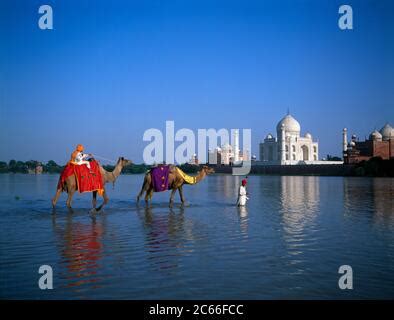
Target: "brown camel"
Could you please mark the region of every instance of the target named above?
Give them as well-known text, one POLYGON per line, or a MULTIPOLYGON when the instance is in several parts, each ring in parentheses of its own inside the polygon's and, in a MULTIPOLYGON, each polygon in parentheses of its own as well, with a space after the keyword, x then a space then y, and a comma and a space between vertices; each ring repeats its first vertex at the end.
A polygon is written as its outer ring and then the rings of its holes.
MULTIPOLYGON (((117 162, 116 166, 112 172, 106 171, 100 164, 100 170, 103 180, 104 189, 103 196, 103 202, 97 209, 97 211, 101 210, 104 205, 108 203, 109 199, 106 193, 105 188, 105 184, 109 182, 114 183, 118 177, 121 173, 123 167, 132 163, 133 162, 122 157, 120 157, 117 162)), ((77 190, 77 183, 75 175, 70 175, 65 181, 62 187, 57 190, 52 202, 53 207, 55 207, 59 197, 62 192, 65 191, 69 194, 66 203, 67 207, 71 208, 72 197, 77 190)), ((92 192, 93 196, 92 204, 94 209, 96 209, 97 199, 97 191, 92 192)))
MULTIPOLYGON (((169 190, 171 190, 170 201, 169 206, 172 207, 174 200, 174 196, 177 190, 178 190, 182 204, 183 206, 185 203, 185 199, 183 193, 183 188, 182 190, 184 184, 188 184, 178 172, 175 166, 171 166, 168 178, 169 190)), ((137 197, 137 205, 141 197, 145 191, 146 192, 145 197, 145 201, 147 205, 152 198, 154 190, 150 170, 145 175, 143 184, 140 192, 137 197)), ((196 178, 196 184, 202 180, 209 174, 214 173, 214 169, 207 166, 203 166, 200 171, 198 171, 196 178)))

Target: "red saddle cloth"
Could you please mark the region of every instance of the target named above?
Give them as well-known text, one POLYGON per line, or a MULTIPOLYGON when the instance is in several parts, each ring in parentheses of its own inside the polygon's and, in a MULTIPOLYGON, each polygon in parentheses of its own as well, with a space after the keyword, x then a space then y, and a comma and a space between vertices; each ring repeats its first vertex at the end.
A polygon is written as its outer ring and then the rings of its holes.
POLYGON ((104 188, 103 181, 98 162, 94 160, 90 162, 91 170, 85 165, 77 165, 72 163, 68 163, 61 174, 58 184, 58 189, 63 188, 65 180, 71 175, 75 175, 77 182, 77 186, 80 193, 87 192, 97 191, 102 195, 104 188))

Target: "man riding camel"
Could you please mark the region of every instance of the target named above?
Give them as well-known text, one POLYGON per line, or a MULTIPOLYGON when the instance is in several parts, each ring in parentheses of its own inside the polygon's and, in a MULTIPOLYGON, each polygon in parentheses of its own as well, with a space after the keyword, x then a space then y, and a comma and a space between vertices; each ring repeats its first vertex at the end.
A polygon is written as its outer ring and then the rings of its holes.
POLYGON ((89 171, 91 169, 90 164, 90 162, 86 160, 87 158, 92 157, 92 154, 87 154, 83 153, 84 149, 83 145, 79 144, 78 144, 75 151, 72 153, 70 162, 71 161, 73 164, 80 165, 84 165, 84 164, 88 167, 89 171))

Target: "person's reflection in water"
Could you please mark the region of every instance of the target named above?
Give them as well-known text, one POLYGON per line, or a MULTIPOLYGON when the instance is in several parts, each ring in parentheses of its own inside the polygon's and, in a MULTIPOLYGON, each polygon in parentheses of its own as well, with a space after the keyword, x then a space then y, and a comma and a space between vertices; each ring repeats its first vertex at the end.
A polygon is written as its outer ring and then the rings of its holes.
POLYGON ((65 274, 60 275, 65 278, 67 283, 66 287, 75 287, 77 292, 81 286, 88 284, 92 288, 98 288, 101 280, 97 273, 101 266, 99 263, 102 257, 103 246, 102 239, 105 229, 103 221, 98 222, 93 216, 89 223, 75 222, 73 220, 74 215, 68 214, 63 226, 57 220, 56 215, 53 215, 53 227, 57 240, 57 245, 60 251, 60 255, 62 259, 61 264, 65 265, 66 270, 65 274))
POLYGON ((151 262, 151 265, 155 271, 165 271, 167 272, 178 268, 179 262, 179 258, 182 254, 185 239, 184 220, 184 208, 170 209, 168 214, 162 212, 154 213, 155 208, 149 207, 142 208, 138 208, 137 212, 143 224, 145 231, 146 250, 149 256, 148 258, 151 262))
POLYGON ((245 238, 246 237, 248 236, 248 214, 247 207, 245 206, 239 206, 237 207, 238 211, 240 224, 241 231, 245 238))

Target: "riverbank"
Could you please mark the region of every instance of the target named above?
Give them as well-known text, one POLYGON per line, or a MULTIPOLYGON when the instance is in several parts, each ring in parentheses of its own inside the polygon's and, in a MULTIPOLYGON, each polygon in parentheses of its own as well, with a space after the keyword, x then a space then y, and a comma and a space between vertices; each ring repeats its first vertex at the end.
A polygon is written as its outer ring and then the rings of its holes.
MULTIPOLYGON (((294 165, 256 165, 252 163, 250 175, 275 175, 298 176, 345 176, 394 177, 394 159, 388 160, 383 160, 377 157, 367 161, 363 161, 357 164, 316 164, 294 165)), ((18 161, 8 163, 0 162, 0 173, 10 173, 35 174, 34 165, 39 162, 33 161, 24 162, 18 161)), ((143 174, 152 167, 145 164, 132 164, 122 169, 122 174, 143 174)), ((42 167, 40 174, 60 174, 64 167, 57 164, 53 161, 50 161, 46 164, 40 164, 42 167)), ((179 166, 183 171, 189 174, 193 174, 200 170, 202 165, 183 164, 179 166)), ((212 166, 217 174, 232 174, 233 167, 226 165, 214 165, 212 166)), ((108 171, 112 171, 115 166, 109 165, 102 166, 108 171)))
MULTIPOLYGON (((365 161, 363 161, 357 164, 316 164, 294 165, 252 165, 250 174, 263 175, 275 175, 298 176, 349 176, 372 177, 394 177, 394 159, 388 160, 383 160, 378 157, 365 161)), ((231 174, 233 168, 229 166, 215 166, 215 173, 231 174)))
MULTIPOLYGON (((250 175, 266 175, 307 176, 349 176, 353 175, 354 167, 353 165, 347 166, 349 165, 284 165, 286 166, 278 165, 252 165, 250 175)), ((227 174, 231 174, 233 168, 229 166, 215 166, 215 173, 227 174)))

